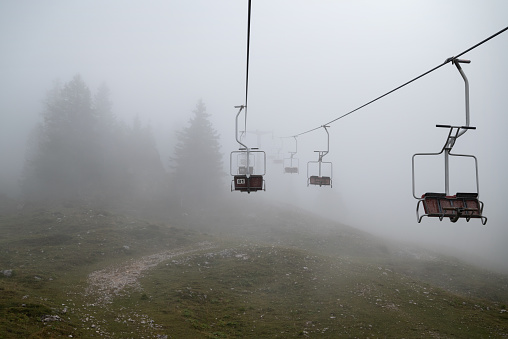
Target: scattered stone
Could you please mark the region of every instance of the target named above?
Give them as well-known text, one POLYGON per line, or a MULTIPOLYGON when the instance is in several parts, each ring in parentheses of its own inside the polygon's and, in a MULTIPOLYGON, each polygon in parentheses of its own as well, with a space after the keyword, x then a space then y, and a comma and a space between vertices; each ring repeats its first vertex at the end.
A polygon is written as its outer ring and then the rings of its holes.
POLYGON ((10 270, 4 270, 3 269, 2 274, 7 277, 11 277, 13 272, 13 271, 9 269, 10 270))
POLYGON ((44 322, 48 322, 61 321, 62 319, 57 315, 44 315, 41 317, 41 321, 44 322))

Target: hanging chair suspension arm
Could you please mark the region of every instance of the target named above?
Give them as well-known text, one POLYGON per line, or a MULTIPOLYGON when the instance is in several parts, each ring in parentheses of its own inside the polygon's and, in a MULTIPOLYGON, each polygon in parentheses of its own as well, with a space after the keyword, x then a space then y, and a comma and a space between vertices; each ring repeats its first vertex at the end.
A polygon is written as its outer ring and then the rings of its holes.
MULTIPOLYGON (((469 127, 470 125, 470 114, 469 95, 469 82, 465 74, 460 65, 460 63, 469 63, 472 61, 468 60, 464 60, 456 59, 454 63, 461 75, 464 81, 465 85, 465 98, 466 118, 466 126, 469 127)), ((463 130, 462 134, 467 130, 463 130)))
POLYGON ((465 74, 460 65, 460 63, 469 63, 472 61, 468 60, 455 58, 449 58, 444 62, 446 63, 450 61, 455 65, 462 77, 464 81, 465 87, 465 97, 466 119, 466 125, 460 127, 437 125, 437 127, 449 127, 450 129, 447 140, 443 148, 444 153, 445 181, 445 194, 448 196, 450 193, 449 166, 449 158, 450 152, 454 145, 457 139, 465 133, 469 129, 475 129, 469 126, 470 122, 469 95, 469 83, 467 78, 465 74), (455 133, 453 132, 456 127, 455 133))
POLYGON ((321 126, 324 128, 327 134, 327 150, 325 151, 319 151, 319 162, 321 162, 323 157, 329 153, 329 133, 327 128, 330 126, 325 125, 321 126))
POLYGON ((244 147, 242 148, 248 149, 248 147, 244 144, 242 143, 238 137, 238 119, 241 112, 245 106, 243 105, 239 105, 241 106, 234 106, 235 108, 239 108, 239 110, 236 116, 235 123, 235 138, 237 142, 238 143, 242 146, 244 147))
POLYGON ((319 177, 321 177, 322 163, 322 161, 323 157, 329 153, 329 133, 327 129, 330 126, 324 125, 320 127, 322 127, 324 128, 327 134, 327 150, 325 151, 316 151, 314 152, 318 152, 319 157, 318 159, 318 163, 319 177))
POLYGON ((235 123, 235 137, 237 142, 242 146, 239 150, 245 150, 246 152, 246 175, 248 179, 250 176, 250 169, 249 171, 250 166, 249 161, 250 155, 250 151, 249 147, 248 147, 239 140, 238 135, 238 119, 241 112, 245 106, 243 105, 239 105, 241 106, 235 106, 235 108, 239 108, 239 110, 236 116, 235 123))
MULTIPOLYGON (((453 59, 452 62, 456 67, 460 73, 464 81, 465 87, 465 98, 466 120, 466 127, 470 127, 470 115, 469 94, 469 82, 461 66, 460 67, 460 63, 468 63, 472 62, 470 60, 460 59, 453 59)), ((459 137, 464 134, 467 130, 468 129, 462 129, 457 136, 458 137, 459 137)))
POLYGON ((296 153, 297 155, 298 147, 297 137, 295 136, 292 137, 295 139, 295 150, 294 152, 290 152, 291 154, 291 159, 293 159, 293 157, 296 153))

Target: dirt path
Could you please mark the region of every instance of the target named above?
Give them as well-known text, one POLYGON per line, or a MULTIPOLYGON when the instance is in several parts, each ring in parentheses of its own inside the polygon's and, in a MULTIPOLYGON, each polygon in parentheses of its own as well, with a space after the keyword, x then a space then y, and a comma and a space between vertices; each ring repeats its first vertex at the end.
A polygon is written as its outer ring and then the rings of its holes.
POLYGON ((119 295, 125 295, 127 288, 138 288, 139 284, 138 279, 143 276, 143 272, 152 268, 162 262, 172 258, 214 248, 216 247, 208 242, 201 242, 189 248, 183 248, 161 252, 146 256, 139 259, 129 261, 121 265, 117 265, 93 272, 89 275, 87 280, 88 284, 85 295, 95 298, 95 304, 111 303, 114 296, 119 295))

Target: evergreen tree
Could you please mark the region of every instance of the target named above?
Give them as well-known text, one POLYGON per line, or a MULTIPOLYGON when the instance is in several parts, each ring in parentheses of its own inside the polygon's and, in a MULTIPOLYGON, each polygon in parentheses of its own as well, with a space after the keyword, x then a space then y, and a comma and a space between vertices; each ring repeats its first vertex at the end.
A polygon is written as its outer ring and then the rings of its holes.
POLYGON ((94 96, 92 105, 96 121, 94 131, 97 150, 97 168, 96 187, 95 194, 104 198, 113 199, 120 194, 122 183, 119 176, 122 166, 120 159, 122 145, 120 131, 120 127, 112 110, 113 105, 110 98, 110 91, 106 84, 101 84, 94 96))
POLYGON ((94 113, 98 121, 98 125, 104 132, 108 132, 115 127, 116 127, 117 123, 116 118, 112 111, 113 104, 110 99, 110 92, 109 87, 105 84, 99 85, 99 87, 95 95, 94 94, 93 107, 94 113))
POLYGON ((189 121, 189 125, 177 134, 178 141, 174 151, 174 156, 171 158, 173 171, 174 185, 179 196, 185 203, 196 202, 202 202, 211 197, 216 197, 218 193, 224 191, 224 176, 222 156, 220 149, 219 136, 209 120, 209 114, 207 114, 205 105, 201 99, 197 104, 193 115, 189 121))
POLYGON ((88 88, 79 75, 75 76, 71 81, 63 86, 57 84, 48 94, 43 113, 43 120, 33 131, 27 151, 23 176, 21 182, 25 198, 32 200, 58 201, 71 200, 121 201, 159 196, 164 189, 167 179, 159 154, 149 128, 144 128, 138 118, 131 129, 117 122, 111 110, 112 106, 109 96, 109 91, 105 85, 101 86, 93 98, 88 88))
POLYGON ((37 144, 32 146, 32 152, 28 156, 23 185, 24 193, 32 197, 48 199, 65 197, 74 199, 87 194, 90 188, 91 180, 94 174, 94 165, 96 164, 93 144, 95 119, 90 91, 78 74, 71 81, 62 87, 58 82, 48 94, 43 115, 43 120, 33 140, 37 144))
POLYGON ((125 142, 126 157, 123 160, 124 168, 129 179, 129 185, 132 192, 135 197, 145 199, 160 197, 164 192, 166 188, 167 178, 151 129, 147 126, 143 126, 138 116, 136 116, 133 121, 132 127, 127 130, 125 142))

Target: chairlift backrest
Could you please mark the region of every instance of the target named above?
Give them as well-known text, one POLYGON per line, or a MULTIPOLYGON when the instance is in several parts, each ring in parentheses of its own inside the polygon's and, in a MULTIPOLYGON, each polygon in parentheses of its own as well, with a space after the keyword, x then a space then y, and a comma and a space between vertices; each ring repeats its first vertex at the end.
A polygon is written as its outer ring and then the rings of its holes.
POLYGON ((254 173, 254 167, 250 166, 248 171, 247 172, 247 167, 245 166, 240 166, 238 169, 238 174, 247 174, 247 173, 251 175, 254 173))

